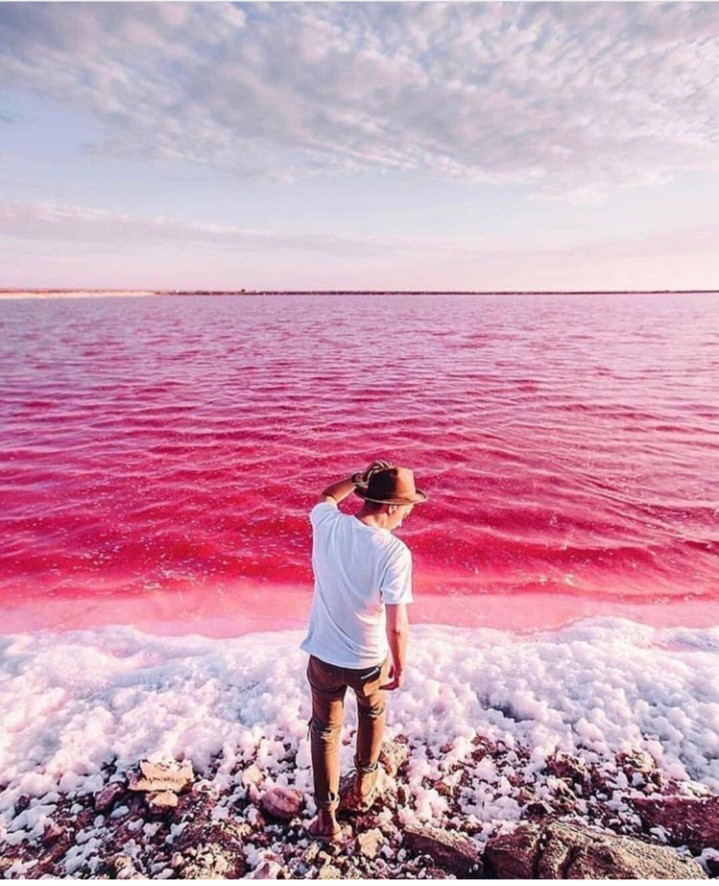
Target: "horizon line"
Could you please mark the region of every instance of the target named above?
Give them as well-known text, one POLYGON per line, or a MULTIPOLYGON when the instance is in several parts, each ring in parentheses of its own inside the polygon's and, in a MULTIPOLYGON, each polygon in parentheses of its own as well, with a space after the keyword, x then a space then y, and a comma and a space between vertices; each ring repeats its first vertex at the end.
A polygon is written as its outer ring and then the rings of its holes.
POLYGON ((434 290, 414 289, 410 290, 396 289, 344 289, 340 288, 320 289, 301 288, 297 289, 268 288, 264 289, 199 289, 107 288, 103 287, 87 288, 72 287, 58 288, 15 288, 0 287, 0 295, 26 294, 31 295, 101 294, 135 294, 151 296, 176 295, 181 296, 206 295, 231 296, 268 295, 469 295, 585 295, 618 294, 636 295, 649 294, 705 294, 718 293, 719 289, 580 289, 566 290, 554 289, 536 290, 532 289, 512 290, 475 290, 453 289, 434 290))

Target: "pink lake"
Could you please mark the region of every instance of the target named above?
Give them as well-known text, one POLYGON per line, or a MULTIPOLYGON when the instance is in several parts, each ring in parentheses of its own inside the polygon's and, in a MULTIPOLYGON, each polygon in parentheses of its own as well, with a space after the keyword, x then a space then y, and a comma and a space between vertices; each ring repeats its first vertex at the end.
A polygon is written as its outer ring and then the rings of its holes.
POLYGON ((400 530, 415 556, 415 620, 510 629, 552 627, 588 615, 620 615, 653 624, 719 624, 719 294, 674 295, 327 295, 8 299, 0 300, 0 531, 0 602, 4 631, 128 622, 170 633, 188 630, 220 636, 303 624, 311 596, 309 508, 324 485, 380 456, 409 466, 431 498, 400 530))

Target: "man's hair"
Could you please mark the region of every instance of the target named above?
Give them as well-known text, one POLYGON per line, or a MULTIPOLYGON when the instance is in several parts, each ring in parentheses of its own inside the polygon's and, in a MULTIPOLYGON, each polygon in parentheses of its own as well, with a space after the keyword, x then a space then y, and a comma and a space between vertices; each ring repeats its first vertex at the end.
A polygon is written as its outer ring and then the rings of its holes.
POLYGON ((383 503, 366 500, 364 502, 364 508, 373 513, 379 512, 383 507, 383 503))

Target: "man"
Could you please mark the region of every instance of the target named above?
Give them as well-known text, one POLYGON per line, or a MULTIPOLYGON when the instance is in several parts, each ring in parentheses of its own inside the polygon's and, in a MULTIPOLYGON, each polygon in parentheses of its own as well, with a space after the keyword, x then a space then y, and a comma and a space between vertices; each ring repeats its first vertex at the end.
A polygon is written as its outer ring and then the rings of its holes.
POLYGON ((358 708, 358 724, 355 760, 355 809, 368 810, 375 800, 377 768, 385 721, 386 693, 403 685, 408 634, 407 604, 412 601, 412 557, 405 543, 392 535, 416 504, 428 500, 426 494, 416 489, 413 471, 376 460, 364 472, 334 483, 324 490, 310 515, 313 531, 313 566, 315 585, 308 633, 300 648, 310 654, 307 674, 312 693, 311 750, 317 817, 310 826, 311 836, 328 841, 338 840, 341 832, 335 815, 339 804, 340 740, 344 698, 348 686, 355 692, 358 708), (360 510, 353 516, 342 514, 336 506, 353 492, 365 501, 360 510))

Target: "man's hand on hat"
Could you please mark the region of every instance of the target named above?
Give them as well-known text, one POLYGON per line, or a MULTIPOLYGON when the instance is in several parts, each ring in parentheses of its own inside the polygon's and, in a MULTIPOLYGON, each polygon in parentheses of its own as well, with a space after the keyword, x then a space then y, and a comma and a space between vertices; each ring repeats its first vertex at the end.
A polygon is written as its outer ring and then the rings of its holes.
POLYGON ((379 471, 388 469, 392 467, 392 464, 388 462, 380 460, 375 460, 360 474, 355 475, 356 484, 362 488, 366 488, 372 475, 379 471))

